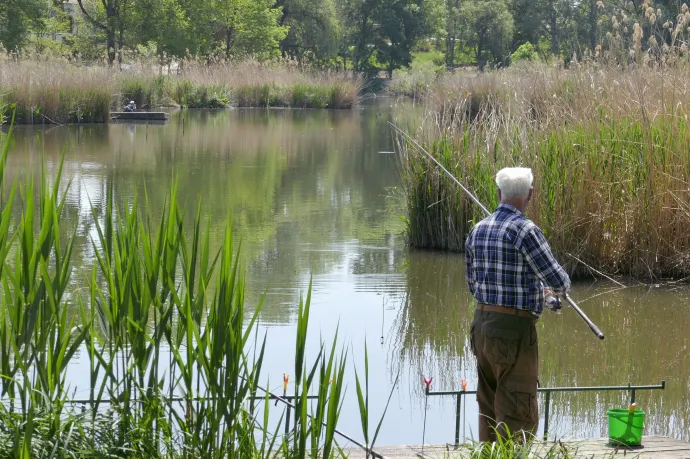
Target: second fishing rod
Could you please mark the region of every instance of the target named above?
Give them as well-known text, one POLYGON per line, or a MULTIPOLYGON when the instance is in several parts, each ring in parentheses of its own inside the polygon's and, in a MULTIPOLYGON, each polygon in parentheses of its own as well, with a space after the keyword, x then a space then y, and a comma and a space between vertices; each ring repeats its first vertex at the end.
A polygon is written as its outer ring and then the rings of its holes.
MULTIPOLYGON (((435 164, 457 184, 474 203, 478 205, 487 216, 491 216, 491 212, 454 176, 438 161, 415 140, 404 131, 389 121, 392 128, 398 133, 402 135, 421 152, 431 159, 435 164)), ((592 322, 589 318, 570 297, 567 293, 563 293, 562 296, 566 301, 578 314, 589 327, 592 331, 599 339, 603 340, 605 337, 597 325, 592 322)))

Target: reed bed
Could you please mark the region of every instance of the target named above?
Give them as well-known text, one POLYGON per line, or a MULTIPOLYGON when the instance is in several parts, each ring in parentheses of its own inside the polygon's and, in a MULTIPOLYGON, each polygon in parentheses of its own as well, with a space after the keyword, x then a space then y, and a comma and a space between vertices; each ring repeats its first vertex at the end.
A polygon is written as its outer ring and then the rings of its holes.
MULTIPOLYGON (((427 115, 412 133, 445 167, 474 192, 489 209, 497 206, 497 193, 493 177, 502 166, 531 166, 535 175, 535 196, 527 215, 543 229, 558 257, 575 276, 591 274, 591 265, 602 271, 644 279, 683 278, 690 274, 690 233, 686 229, 690 223, 690 130, 687 122, 690 93, 683 68, 599 69, 585 66, 573 70, 537 69, 511 70, 467 78, 448 78, 429 95, 427 115)), ((468 230, 483 214, 417 147, 400 137, 399 147, 407 194, 409 243, 414 247, 462 251, 468 230)))
POLYGON ((91 67, 81 67, 34 62, 23 62, 19 63, 1 62, 0 69, 0 107, 5 107, 0 113, 0 123, 8 118, 9 112, 16 111, 16 124, 40 124, 89 122, 98 123, 106 122, 109 118, 109 111, 113 103, 113 95, 116 91, 117 81, 105 68, 91 67))
POLYGON ((65 62, 30 62, 2 62, 0 69, 0 107, 5 106, 4 119, 12 108, 16 109, 16 122, 22 124, 107 122, 110 109, 118 110, 132 99, 140 109, 163 107, 204 108, 251 107, 277 107, 350 109, 356 104, 363 82, 358 76, 343 73, 308 71, 286 64, 266 64, 250 61, 235 63, 209 63, 185 62, 175 74, 153 67, 139 64, 126 71, 111 72, 105 67, 76 66, 65 62))
MULTIPOLYGON (((231 226, 227 225, 220 249, 210 249, 210 228, 198 207, 190 212, 178 206, 176 186, 171 189, 164 212, 158 221, 151 221, 148 198, 115 204, 111 187, 104 202, 92 205, 95 230, 92 241, 95 257, 92 273, 84 285, 72 277, 75 230, 64 227, 62 217, 66 193, 59 169, 54 183, 48 184, 44 168, 40 176, 6 180, 5 167, 11 139, 11 130, 0 161, 0 274, 2 293, 0 316, 0 457, 39 457, 334 457, 341 454, 335 433, 345 393, 344 380, 350 360, 337 338, 321 345, 315 359, 306 358, 312 285, 299 303, 295 344, 292 425, 288 435, 281 435, 283 417, 271 423, 269 409, 285 413, 260 387, 270 387, 262 374, 266 340, 256 328, 263 301, 249 307, 245 301, 245 277, 231 226), (88 362, 88 387, 71 387, 66 373, 76 358, 88 362), (191 231, 183 222, 192 217, 191 231)), ((355 379, 362 418, 362 433, 368 445, 374 444, 381 423, 371 436, 367 356, 365 351, 363 385, 357 373, 355 379)))

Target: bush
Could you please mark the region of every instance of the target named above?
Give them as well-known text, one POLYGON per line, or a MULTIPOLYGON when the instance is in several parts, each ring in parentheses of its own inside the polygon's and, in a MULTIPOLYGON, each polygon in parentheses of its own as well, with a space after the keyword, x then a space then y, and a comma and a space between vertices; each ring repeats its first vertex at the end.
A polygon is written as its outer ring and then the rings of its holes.
POLYGON ((515 52, 511 56, 512 62, 529 61, 533 61, 538 59, 538 55, 536 50, 534 46, 531 42, 526 42, 519 46, 515 52))

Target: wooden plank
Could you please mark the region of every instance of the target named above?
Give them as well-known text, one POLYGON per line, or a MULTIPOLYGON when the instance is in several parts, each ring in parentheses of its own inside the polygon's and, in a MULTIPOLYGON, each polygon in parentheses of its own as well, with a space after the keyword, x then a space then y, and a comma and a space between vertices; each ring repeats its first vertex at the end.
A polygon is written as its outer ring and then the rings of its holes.
POLYGON ((123 119, 138 120, 167 120, 169 116, 168 113, 162 112, 111 112, 110 114, 111 118, 123 120, 123 119))
MULTIPOLYGON (((670 459, 690 459, 690 443, 668 437, 656 436, 650 436, 642 438, 642 446, 638 448, 618 448, 608 445, 608 438, 560 440, 562 444, 570 455, 567 457, 598 459, 611 458, 670 459)), ((471 449, 466 446, 457 447, 447 444, 445 445, 419 445, 406 445, 383 447, 374 447, 375 451, 387 458, 398 459, 434 459, 438 458, 451 459, 461 459, 469 457, 471 449)), ((557 444, 552 441, 537 444, 533 450, 534 457, 539 457, 557 444)), ((365 453, 360 449, 346 447, 345 451, 351 459, 365 458, 365 453)))

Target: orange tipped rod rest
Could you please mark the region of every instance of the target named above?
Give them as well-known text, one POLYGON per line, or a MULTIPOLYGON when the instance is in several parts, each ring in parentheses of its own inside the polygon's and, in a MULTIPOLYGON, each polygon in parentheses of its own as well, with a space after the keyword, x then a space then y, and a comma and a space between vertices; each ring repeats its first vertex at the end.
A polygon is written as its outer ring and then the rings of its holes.
MULTIPOLYGON (((428 152, 415 140, 404 131, 392 123, 388 122, 395 131, 402 135, 411 143, 427 156, 442 170, 465 192, 470 199, 482 209, 487 216, 492 215, 489 211, 467 188, 444 167, 428 152)), ((562 296, 567 302, 587 324, 594 334, 602 341, 605 337, 601 331, 586 315, 570 297, 565 292, 562 296)))

